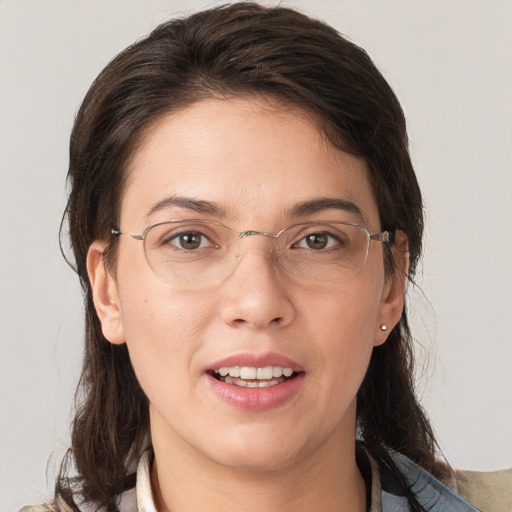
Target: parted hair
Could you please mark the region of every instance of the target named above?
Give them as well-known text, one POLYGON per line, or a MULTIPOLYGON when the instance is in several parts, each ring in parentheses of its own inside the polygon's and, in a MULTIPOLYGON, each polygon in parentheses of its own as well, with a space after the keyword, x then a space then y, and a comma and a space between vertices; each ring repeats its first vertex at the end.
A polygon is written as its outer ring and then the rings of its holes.
MULTIPOLYGON (((86 266, 87 251, 96 239, 108 243, 104 256, 106 265, 115 265, 116 241, 110 230, 118 224, 127 166, 147 132, 161 116, 209 97, 231 97, 257 95, 270 98, 310 115, 328 141, 341 150, 363 157, 367 163, 383 230, 399 230, 406 234, 410 259, 409 276, 412 280, 421 254, 423 226, 422 198, 409 154, 405 118, 397 98, 366 52, 328 25, 292 9, 280 7, 271 8, 244 2, 211 9, 162 23, 147 36, 121 52, 104 69, 91 86, 77 114, 70 142, 70 159, 68 177, 70 192, 63 220, 63 232, 68 229, 76 268, 85 294, 85 346, 82 372, 76 398, 76 411, 72 428, 72 445, 62 465, 56 488, 56 502, 73 508, 72 492, 79 492, 83 500, 109 512, 118 511, 117 496, 134 484, 133 468, 142 451, 150 444, 148 401, 132 369, 126 345, 113 345, 104 338, 94 306, 86 266)), ((383 345, 374 348, 368 370, 357 397, 358 431, 369 450, 394 470, 389 453, 399 451, 435 475, 441 476, 444 467, 436 462, 436 444, 433 430, 415 395, 412 341, 405 306, 400 321, 383 345)), ((384 254, 387 276, 399 271, 390 251, 384 254)), ((410 495, 411 504, 416 507, 414 497, 410 495)))

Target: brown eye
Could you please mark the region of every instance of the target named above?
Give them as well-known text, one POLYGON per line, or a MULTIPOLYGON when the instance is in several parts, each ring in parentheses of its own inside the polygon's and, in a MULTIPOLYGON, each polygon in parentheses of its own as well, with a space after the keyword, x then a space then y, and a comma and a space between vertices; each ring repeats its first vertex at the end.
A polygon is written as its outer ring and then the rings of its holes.
POLYGON ((176 234, 164 241, 164 245, 174 246, 177 249, 188 251, 192 251, 204 248, 210 246, 210 243, 208 239, 203 233, 196 231, 189 231, 185 232, 181 232, 176 234))
POLYGON ((203 235, 196 233, 188 233, 179 236, 177 240, 180 247, 187 250, 194 250, 198 249, 201 245, 201 240, 202 242, 203 235))
POLYGON ((308 248, 315 250, 319 250, 323 249, 327 247, 329 242, 329 235, 326 233, 313 233, 305 236, 305 241, 308 248))

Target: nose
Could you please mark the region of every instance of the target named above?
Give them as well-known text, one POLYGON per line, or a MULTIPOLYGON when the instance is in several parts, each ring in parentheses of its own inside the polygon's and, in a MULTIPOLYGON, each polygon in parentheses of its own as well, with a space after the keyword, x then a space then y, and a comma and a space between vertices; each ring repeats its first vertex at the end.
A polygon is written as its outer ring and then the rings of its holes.
POLYGON ((281 274, 274 261, 273 254, 269 251, 268 244, 261 244, 261 238, 259 244, 255 239, 252 244, 247 239, 238 250, 239 261, 234 271, 224 283, 223 292, 224 296, 221 305, 221 318, 228 324, 234 327, 246 327, 256 330, 271 327, 285 327, 291 323, 295 314, 295 309, 288 292, 286 277, 281 274))

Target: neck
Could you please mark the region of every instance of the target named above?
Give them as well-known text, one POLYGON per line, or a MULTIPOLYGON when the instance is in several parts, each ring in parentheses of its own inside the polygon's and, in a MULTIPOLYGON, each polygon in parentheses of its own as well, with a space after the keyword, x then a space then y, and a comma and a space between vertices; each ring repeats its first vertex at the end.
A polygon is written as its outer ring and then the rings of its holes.
POLYGON ((242 470, 221 465, 199 453, 190 446, 176 440, 159 442, 158 437, 153 436, 153 445, 155 452, 155 460, 152 470, 152 484, 156 507, 159 512, 206 512, 222 510, 227 511, 261 512, 261 510, 278 510, 284 512, 364 512, 366 508, 366 491, 364 481, 356 465, 354 435, 349 439, 341 432, 336 432, 312 453, 282 468, 262 471, 242 470))

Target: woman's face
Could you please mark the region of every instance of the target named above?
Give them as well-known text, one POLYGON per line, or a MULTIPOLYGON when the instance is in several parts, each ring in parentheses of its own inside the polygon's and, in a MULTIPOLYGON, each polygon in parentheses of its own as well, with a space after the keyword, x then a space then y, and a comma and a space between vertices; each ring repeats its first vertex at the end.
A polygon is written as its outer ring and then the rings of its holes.
MULTIPOLYGON (((275 265, 268 238, 259 235, 241 239, 228 257, 233 258, 233 271, 220 281, 195 284, 193 288, 158 278, 146 260, 142 242, 122 235, 119 241, 117 264, 111 275, 101 265, 102 244, 94 244, 89 254, 89 268, 96 306, 105 335, 113 344, 127 343, 135 373, 150 402, 153 445, 164 445, 173 452, 194 454, 228 467, 250 469, 285 468, 306 458, 328 453, 335 446, 354 442, 356 394, 365 374, 373 347, 385 341, 386 333, 379 328, 384 323, 391 329, 400 317, 404 281, 385 277, 381 242, 372 242, 366 265, 356 276, 344 281, 320 282, 291 278, 275 265), (233 374, 227 382, 218 379, 221 366, 233 374), (282 367, 295 371, 291 378, 278 377, 282 367), (238 378, 236 367, 246 367, 238 378), (253 377, 260 367, 260 381, 253 377)), ((204 219, 222 222, 238 231, 255 230, 274 233, 294 223, 325 219, 348 221, 366 226, 372 234, 380 232, 379 217, 365 162, 330 146, 304 113, 255 99, 207 99, 163 118, 149 133, 132 162, 122 203, 120 231, 140 234, 147 225, 173 219, 204 219)))

